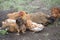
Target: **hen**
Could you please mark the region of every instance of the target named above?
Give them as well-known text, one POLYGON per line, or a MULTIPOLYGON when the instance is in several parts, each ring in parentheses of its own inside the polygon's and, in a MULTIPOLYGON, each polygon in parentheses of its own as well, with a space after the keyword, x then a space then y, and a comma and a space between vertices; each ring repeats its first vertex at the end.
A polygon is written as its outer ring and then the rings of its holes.
POLYGON ((50 16, 46 14, 41 12, 36 12, 38 13, 34 13, 30 14, 31 19, 33 22, 40 23, 44 25, 47 25, 48 19, 46 19, 50 17, 50 16))
POLYGON ((32 22, 30 14, 25 14, 27 13, 23 11, 21 12, 20 13, 20 17, 24 20, 26 24, 26 28, 34 32, 37 32, 43 30, 44 26, 42 24, 38 24, 34 22, 32 22), (21 16, 21 14, 22 14, 22 15, 21 16))

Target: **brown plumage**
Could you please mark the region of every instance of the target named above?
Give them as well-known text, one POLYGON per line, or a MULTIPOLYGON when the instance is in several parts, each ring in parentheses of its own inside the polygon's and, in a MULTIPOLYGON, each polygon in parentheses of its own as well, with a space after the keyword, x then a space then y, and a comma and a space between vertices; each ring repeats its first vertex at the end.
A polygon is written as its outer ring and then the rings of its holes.
MULTIPOLYGON (((26 28, 34 32, 37 32, 43 30, 44 26, 42 24, 38 24, 34 22, 32 22, 31 17, 31 15, 29 14, 25 14, 27 13, 23 11, 19 13, 23 15, 20 15, 20 17, 24 20, 26 24, 26 28)), ((34 18, 35 18, 35 17, 34 16, 34 18)))
POLYGON ((23 19, 19 17, 19 18, 16 19, 16 23, 19 27, 20 31, 22 31, 22 33, 25 33, 26 29, 25 23, 23 19))
POLYGON ((8 31, 13 32, 17 32, 19 35, 20 30, 18 25, 16 24, 16 20, 19 16, 18 12, 15 12, 7 14, 8 19, 6 19, 6 20, 2 22, 2 27, 4 28, 8 27, 9 28, 8 31))
POLYGON ((13 32, 14 32, 18 31, 19 33, 18 25, 16 24, 16 20, 10 19, 6 19, 6 20, 2 22, 2 28, 7 28, 5 27, 9 28, 8 31, 13 32))
POLYGON ((7 17, 10 19, 17 19, 19 16, 19 12, 15 12, 7 14, 7 17))
POLYGON ((57 26, 58 25, 58 21, 60 17, 60 8, 56 7, 53 7, 51 10, 51 16, 55 18, 55 25, 57 26))
POLYGON ((26 28, 29 28, 31 25, 31 20, 30 15, 25 12, 26 11, 22 11, 19 13, 21 18, 23 19, 26 24, 26 28))
POLYGON ((34 22, 38 23, 42 23, 43 25, 47 25, 46 24, 48 21, 47 17, 48 19, 50 16, 44 13, 40 12, 37 13, 34 13, 30 14, 31 20, 34 22))
POLYGON ((55 17, 56 18, 60 18, 60 8, 55 7, 51 9, 51 16, 55 17))

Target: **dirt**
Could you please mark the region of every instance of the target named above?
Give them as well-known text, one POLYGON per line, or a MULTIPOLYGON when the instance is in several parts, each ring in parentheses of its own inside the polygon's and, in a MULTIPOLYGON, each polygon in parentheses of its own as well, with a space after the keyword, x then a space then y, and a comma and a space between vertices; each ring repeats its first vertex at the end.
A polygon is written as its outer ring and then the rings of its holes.
POLYGON ((58 25, 57 27, 53 26, 55 24, 48 26, 44 28, 45 29, 40 32, 36 33, 34 33, 30 31, 26 31, 26 33, 24 34, 20 33, 19 37, 18 35, 17 37, 16 33, 10 33, 7 35, 0 36, 0 40, 60 40, 60 27, 58 25))
MULTIPOLYGON (((20 33, 19 37, 18 35, 17 37, 16 33, 10 33, 7 35, 3 35, 1 36, 0 34, 0 40, 60 40, 60 26, 59 24, 56 28, 55 24, 51 24, 53 25, 49 25, 44 28, 45 29, 40 32, 36 33, 34 33, 30 31, 26 31, 26 33, 24 34, 20 33)), ((40 7, 33 11, 34 12, 40 12, 41 11, 48 14, 50 13, 50 10, 44 7, 46 6, 42 5, 42 1, 40 4, 39 0, 38 1, 35 0, 29 4, 31 5, 38 5, 40 7), (36 3, 37 4, 35 4, 35 3, 36 3)), ((3 10, 5 11, 0 10, 0 26, 2 26, 1 23, 1 21, 7 18, 6 15, 8 13, 16 11, 14 10, 3 10)))

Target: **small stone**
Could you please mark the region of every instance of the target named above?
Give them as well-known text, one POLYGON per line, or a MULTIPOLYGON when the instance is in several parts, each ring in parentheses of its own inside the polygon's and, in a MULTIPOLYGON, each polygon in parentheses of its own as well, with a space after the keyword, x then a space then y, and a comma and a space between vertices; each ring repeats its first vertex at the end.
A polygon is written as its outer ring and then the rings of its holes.
POLYGON ((40 38, 39 40, 41 40, 40 38))

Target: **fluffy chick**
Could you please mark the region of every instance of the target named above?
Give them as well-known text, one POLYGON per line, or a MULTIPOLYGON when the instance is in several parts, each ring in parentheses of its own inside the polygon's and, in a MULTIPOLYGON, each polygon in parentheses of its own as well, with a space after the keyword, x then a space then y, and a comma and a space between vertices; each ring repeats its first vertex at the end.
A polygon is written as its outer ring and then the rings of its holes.
POLYGON ((16 24, 16 20, 12 19, 6 19, 6 20, 2 22, 2 28, 8 28, 8 31, 12 32, 16 32, 17 30, 18 35, 20 31, 18 25, 16 24))
POLYGON ((31 26, 31 19, 29 14, 28 14, 24 11, 20 11, 19 13, 21 18, 23 19, 26 24, 26 26, 27 28, 31 26))
POLYGON ((34 32, 38 32, 43 30, 44 29, 44 25, 35 23, 36 22, 32 22, 32 24, 29 29, 30 30, 34 32))
POLYGON ((19 17, 19 18, 16 19, 16 22, 19 27, 20 31, 22 31, 22 33, 25 33, 26 29, 25 23, 23 19, 19 17))

